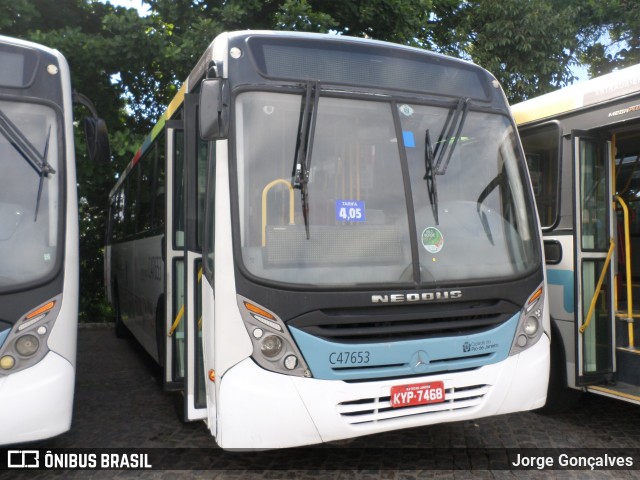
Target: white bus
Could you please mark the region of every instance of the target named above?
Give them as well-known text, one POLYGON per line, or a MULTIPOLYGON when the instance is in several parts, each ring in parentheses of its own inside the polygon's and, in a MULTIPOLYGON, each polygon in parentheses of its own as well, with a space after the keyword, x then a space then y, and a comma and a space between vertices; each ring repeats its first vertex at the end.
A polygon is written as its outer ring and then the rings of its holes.
POLYGON ((47 438, 68 431, 71 423, 74 392, 78 306, 78 211, 70 78, 67 62, 59 52, 40 45, 6 37, 0 37, 0 171, 0 322, 0 444, 13 444, 47 438))
POLYGON ((640 65, 636 65, 517 104, 513 109, 530 169, 544 236, 552 327, 552 369, 548 409, 565 409, 585 391, 640 404, 640 351, 636 345, 639 331, 635 326, 638 319, 640 263, 640 65))
POLYGON ((166 388, 183 390, 185 420, 203 419, 223 449, 265 449, 320 443, 391 430, 533 409, 545 403, 549 362, 549 332, 541 238, 526 165, 505 97, 496 79, 478 66, 417 49, 383 42, 320 34, 247 31, 221 34, 210 45, 111 192, 111 220, 105 254, 105 282, 117 315, 117 331, 129 330, 163 367, 166 388))

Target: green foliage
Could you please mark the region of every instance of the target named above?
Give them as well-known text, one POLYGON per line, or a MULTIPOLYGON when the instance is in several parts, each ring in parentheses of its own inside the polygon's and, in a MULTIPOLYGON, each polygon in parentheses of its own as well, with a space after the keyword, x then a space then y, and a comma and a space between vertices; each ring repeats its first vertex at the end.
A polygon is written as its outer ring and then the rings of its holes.
MULTIPOLYGON (((89 163, 81 133, 77 134, 78 191, 80 200, 81 282, 81 315, 84 320, 100 320, 110 313, 103 296, 102 275, 103 236, 108 194, 116 179, 208 44, 223 30, 266 29, 322 32, 372 38, 425 48, 473 61, 487 68, 502 82, 509 100, 517 101, 560 87, 572 81, 571 67, 580 62, 590 65, 592 75, 640 61, 640 2, 633 0, 145 0, 151 14, 141 18, 136 10, 113 6, 97 0, 0 0, 0 34, 32 40, 57 48, 66 56, 71 67, 74 88, 90 97, 109 126, 113 161, 105 166, 89 163)), ((77 110, 76 119, 87 114, 77 110)))
POLYGON ((576 32, 571 28, 580 12, 571 2, 556 5, 553 0, 477 0, 466 3, 465 7, 455 13, 462 18, 460 23, 467 34, 461 40, 461 48, 477 63, 494 73, 503 86, 510 101, 517 101, 558 88, 571 82, 573 78, 569 68, 575 62, 574 53, 577 48, 576 32))
POLYGON ((584 47, 579 58, 585 64, 589 65, 590 75, 596 76, 608 73, 615 69, 629 66, 640 63, 640 3, 635 0, 586 0, 584 8, 589 12, 588 18, 592 19, 588 31, 590 35, 586 39, 584 47))

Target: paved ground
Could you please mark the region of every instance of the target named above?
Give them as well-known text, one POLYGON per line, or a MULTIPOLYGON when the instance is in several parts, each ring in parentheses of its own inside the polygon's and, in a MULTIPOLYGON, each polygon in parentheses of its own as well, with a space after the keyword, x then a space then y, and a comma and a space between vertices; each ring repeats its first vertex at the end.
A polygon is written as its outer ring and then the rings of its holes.
POLYGON ((533 449, 531 453, 539 456, 544 448, 557 460, 558 453, 579 454, 578 448, 611 449, 618 455, 633 455, 636 463, 640 464, 640 407, 590 395, 586 396, 575 410, 561 415, 548 416, 526 413, 393 432, 315 448, 250 454, 224 452, 217 448, 204 423, 181 424, 176 414, 176 398, 162 391, 157 379, 159 372, 150 359, 133 340, 118 340, 110 326, 82 326, 79 335, 77 382, 73 426, 67 434, 23 448, 70 449, 94 448, 98 449, 131 448, 141 452, 150 452, 155 461, 180 471, 24 471, 0 472, 0 478, 22 479, 45 478, 143 478, 153 479, 196 478, 233 479, 281 478, 292 479, 401 479, 442 478, 446 479, 505 478, 640 478, 640 470, 590 471, 580 470, 543 472, 510 470, 506 452, 511 448, 533 449), (465 470, 470 464, 474 471, 465 470))

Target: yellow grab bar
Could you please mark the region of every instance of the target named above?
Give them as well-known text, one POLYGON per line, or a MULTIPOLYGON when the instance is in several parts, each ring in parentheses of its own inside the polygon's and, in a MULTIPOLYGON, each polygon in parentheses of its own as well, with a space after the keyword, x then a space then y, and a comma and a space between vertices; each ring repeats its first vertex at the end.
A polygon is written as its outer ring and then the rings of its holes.
POLYGON ((179 325, 184 315, 184 304, 183 304, 176 317, 169 331, 167 337, 171 337, 179 325))
POLYGON ((625 262, 626 272, 627 294, 627 316, 628 328, 629 348, 634 348, 633 315, 632 281, 631 263, 629 218, 628 207, 621 197, 616 195, 615 198, 622 208, 624 225, 625 247, 625 262))
MULTIPOLYGON (((184 315, 184 304, 183 304, 180 309, 167 335, 168 337, 172 336, 179 325, 184 315)), ((198 283, 200 283, 202 279, 203 271, 202 267, 201 267, 198 272, 198 283)), ((201 322, 201 318, 199 322, 199 328, 200 326, 201 322)))
POLYGON ((282 184, 287 186, 289 190, 289 224, 294 225, 294 189, 290 182, 284 179, 276 179, 265 186, 262 192, 262 247, 266 246, 266 236, 267 214, 267 194, 271 188, 278 184, 282 184))
POLYGON ((609 264, 615 247, 615 243, 612 237, 610 240, 610 247, 602 270, 597 284, 595 290, 585 321, 579 328, 580 333, 584 333, 584 332, 589 325, 594 312, 598 297, 600 293, 609 264))

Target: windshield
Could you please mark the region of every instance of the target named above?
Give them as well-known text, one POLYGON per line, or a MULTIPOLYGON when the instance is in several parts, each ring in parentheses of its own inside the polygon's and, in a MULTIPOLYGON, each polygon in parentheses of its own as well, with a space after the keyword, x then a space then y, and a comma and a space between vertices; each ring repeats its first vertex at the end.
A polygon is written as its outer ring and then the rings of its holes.
POLYGON ((321 286, 421 283, 425 287, 470 280, 503 278, 525 273, 538 264, 532 226, 516 153, 514 132, 507 117, 474 111, 466 106, 451 128, 458 101, 449 108, 357 99, 334 98, 316 91, 307 151, 304 189, 296 185, 296 153, 305 105, 305 95, 245 91, 236 100, 236 146, 242 262, 251 274, 272 281, 321 286), (450 142, 445 156, 428 183, 426 170, 427 132, 436 153, 439 143, 450 142), (437 187, 437 196, 429 194, 437 187))
POLYGON ((0 101, 0 193, 0 289, 35 281, 50 274, 55 266, 57 257, 59 192, 58 157, 58 134, 55 110, 41 104, 0 101))

